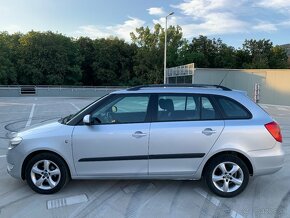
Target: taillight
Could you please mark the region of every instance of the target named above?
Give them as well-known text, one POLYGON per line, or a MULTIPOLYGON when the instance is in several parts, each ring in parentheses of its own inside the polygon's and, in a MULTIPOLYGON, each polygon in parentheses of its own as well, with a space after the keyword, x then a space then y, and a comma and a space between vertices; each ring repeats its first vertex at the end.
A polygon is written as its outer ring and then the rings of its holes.
POLYGON ((272 121, 274 122, 271 122, 267 124, 265 124, 266 129, 267 129, 272 136, 273 136, 276 141, 281 142, 282 142, 282 136, 281 131, 279 126, 276 122, 272 121))

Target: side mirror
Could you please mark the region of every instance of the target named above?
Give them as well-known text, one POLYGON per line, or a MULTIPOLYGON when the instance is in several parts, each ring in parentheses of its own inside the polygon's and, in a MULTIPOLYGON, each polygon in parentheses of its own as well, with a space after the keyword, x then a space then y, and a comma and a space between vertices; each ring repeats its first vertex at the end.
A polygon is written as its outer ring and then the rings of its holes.
POLYGON ((83 119, 83 123, 86 125, 91 125, 92 124, 91 115, 87 114, 89 115, 85 115, 83 119))

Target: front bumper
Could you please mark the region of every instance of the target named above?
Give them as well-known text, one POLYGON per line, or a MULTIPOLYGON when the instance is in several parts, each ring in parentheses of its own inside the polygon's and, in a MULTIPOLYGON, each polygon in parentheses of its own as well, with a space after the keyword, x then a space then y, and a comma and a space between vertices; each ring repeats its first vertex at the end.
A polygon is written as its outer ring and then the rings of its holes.
POLYGON ((21 176, 22 164, 24 160, 25 155, 20 151, 22 150, 18 148, 19 146, 19 145, 14 148, 10 150, 9 149, 6 157, 7 161, 7 172, 13 177, 18 178, 22 178, 21 176))
POLYGON ((269 149, 261 150, 257 150, 248 152, 248 154, 251 158, 252 163, 254 172, 253 172, 255 176, 258 175, 263 175, 275 173, 283 167, 285 157, 283 156, 285 155, 281 145, 282 144, 277 142, 275 146, 273 148, 269 149))

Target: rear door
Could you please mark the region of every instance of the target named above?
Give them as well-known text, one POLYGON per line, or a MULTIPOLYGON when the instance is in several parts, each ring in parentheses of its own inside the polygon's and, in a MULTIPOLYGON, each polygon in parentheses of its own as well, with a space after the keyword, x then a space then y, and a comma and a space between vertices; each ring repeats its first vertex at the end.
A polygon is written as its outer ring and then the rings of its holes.
POLYGON ((149 148, 149 175, 193 175, 197 169, 203 158, 214 144, 220 135, 224 127, 224 122, 221 118, 219 113, 210 97, 208 96, 189 94, 160 94, 155 97, 155 112, 154 121, 151 125, 149 148))

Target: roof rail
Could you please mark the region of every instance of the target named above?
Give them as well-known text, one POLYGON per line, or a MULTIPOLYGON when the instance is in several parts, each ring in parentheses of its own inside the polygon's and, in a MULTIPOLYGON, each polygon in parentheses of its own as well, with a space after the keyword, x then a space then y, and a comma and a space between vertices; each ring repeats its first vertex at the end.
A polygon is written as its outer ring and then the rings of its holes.
POLYGON ((218 85, 206 84, 153 84, 151 85, 143 85, 132 87, 127 89, 127 91, 135 91, 139 90, 143 88, 155 88, 162 87, 160 88, 173 87, 181 87, 198 88, 219 88, 225 91, 232 91, 231 89, 223 86, 218 85))

